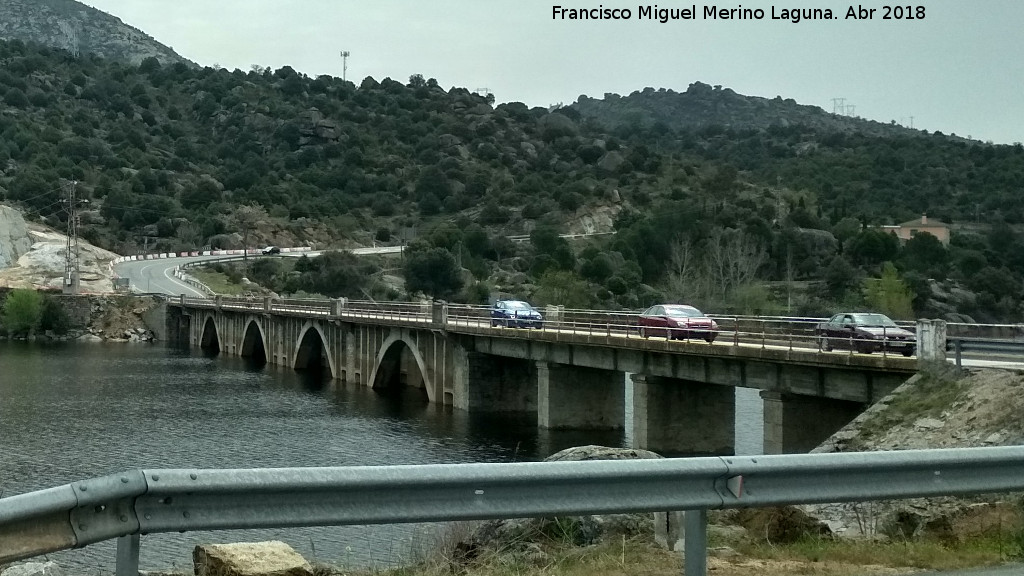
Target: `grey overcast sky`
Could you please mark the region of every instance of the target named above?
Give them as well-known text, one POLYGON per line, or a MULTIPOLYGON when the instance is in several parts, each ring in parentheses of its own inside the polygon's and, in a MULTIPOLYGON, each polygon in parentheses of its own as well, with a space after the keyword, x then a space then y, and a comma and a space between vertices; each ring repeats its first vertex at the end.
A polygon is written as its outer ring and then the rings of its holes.
POLYGON ((521 101, 532 107, 574 102, 580 94, 600 98, 607 92, 625 95, 649 86, 684 91, 694 81, 724 86, 746 95, 787 98, 833 111, 833 98, 843 98, 857 116, 1001 143, 1024 142, 1024 0, 916 0, 901 5, 924 8, 924 19, 883 21, 884 2, 852 4, 827 0, 781 0, 776 4, 760 0, 716 5, 725 8, 761 8, 764 20, 714 20, 702 18, 706 5, 663 0, 659 8, 696 7, 697 19, 661 22, 639 18, 639 4, 613 0, 365 0, 83 0, 87 4, 118 17, 199 64, 248 71, 253 64, 277 68, 288 65, 307 75, 342 75, 341 50, 349 51, 347 78, 357 83, 366 76, 406 81, 413 74, 436 78, 443 87, 489 88, 499 102, 521 101), (630 8, 631 20, 577 21, 552 19, 554 6, 630 8), (831 8, 834 20, 773 20, 771 14, 791 9, 831 8), (876 9, 872 20, 844 19, 850 6, 876 9))

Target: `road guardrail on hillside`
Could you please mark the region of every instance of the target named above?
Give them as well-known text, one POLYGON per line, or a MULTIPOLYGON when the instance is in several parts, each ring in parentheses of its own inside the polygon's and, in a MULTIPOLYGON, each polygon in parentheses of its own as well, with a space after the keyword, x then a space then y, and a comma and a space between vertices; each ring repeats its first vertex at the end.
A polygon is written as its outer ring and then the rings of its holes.
POLYGON ((208 470, 135 470, 0 499, 0 564, 118 538, 116 576, 138 576, 140 534, 254 528, 377 524, 643 512, 685 511, 685 575, 706 575, 706 520, 709 509, 807 504, 1024 491, 1024 446, 1009 447, 795 455, 739 456, 645 460, 307 468, 208 470))
POLYGON ((948 338, 948 348, 952 349, 955 359, 955 363, 958 368, 962 366, 962 358, 965 353, 977 353, 992 356, 1000 356, 1017 357, 1024 356, 1024 340, 1002 340, 975 338, 948 338))

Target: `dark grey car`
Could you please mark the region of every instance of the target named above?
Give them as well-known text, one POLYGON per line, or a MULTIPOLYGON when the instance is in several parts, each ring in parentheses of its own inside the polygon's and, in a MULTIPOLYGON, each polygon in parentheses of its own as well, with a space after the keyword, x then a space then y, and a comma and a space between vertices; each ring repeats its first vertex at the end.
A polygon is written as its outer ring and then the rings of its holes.
POLYGON ((818 324, 815 331, 818 338, 818 350, 827 351, 837 348, 851 349, 863 353, 870 353, 878 351, 896 352, 908 357, 914 354, 916 347, 916 335, 912 332, 900 327, 886 315, 877 313, 841 313, 835 315, 826 322, 818 324))

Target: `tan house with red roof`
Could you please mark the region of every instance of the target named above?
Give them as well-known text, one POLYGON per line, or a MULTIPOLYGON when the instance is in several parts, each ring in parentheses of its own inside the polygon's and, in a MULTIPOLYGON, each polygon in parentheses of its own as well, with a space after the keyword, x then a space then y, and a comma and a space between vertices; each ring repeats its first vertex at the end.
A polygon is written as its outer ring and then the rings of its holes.
POLYGON ((934 236, 945 246, 949 246, 950 230, 949 224, 933 219, 929 219, 924 213, 921 218, 909 221, 896 225, 888 225, 880 227, 884 230, 894 233, 900 240, 905 242, 920 233, 926 232, 934 236))

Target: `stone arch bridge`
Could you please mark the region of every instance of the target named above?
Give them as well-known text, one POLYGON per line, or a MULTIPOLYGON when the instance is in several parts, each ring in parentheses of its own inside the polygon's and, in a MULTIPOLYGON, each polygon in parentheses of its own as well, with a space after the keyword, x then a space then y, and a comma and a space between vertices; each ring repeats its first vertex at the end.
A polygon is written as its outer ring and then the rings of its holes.
POLYGON ((898 356, 841 354, 783 345, 728 343, 683 342, 641 337, 610 321, 567 322, 549 315, 542 330, 493 327, 485 308, 434 303, 375 303, 340 300, 325 301, 180 298, 168 302, 168 331, 173 341, 226 354, 256 358, 283 367, 321 372, 335 382, 378 388, 410 387, 422 390, 428 402, 473 412, 536 412, 538 427, 568 429, 622 429, 625 425, 625 376, 629 373, 633 384, 633 435, 635 447, 673 453, 734 453, 735 387, 758 388, 764 401, 765 453, 802 452, 815 446, 917 371, 917 360, 898 356))

